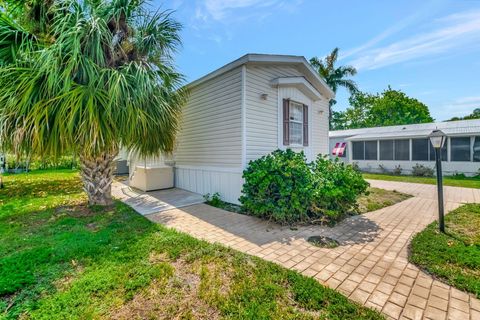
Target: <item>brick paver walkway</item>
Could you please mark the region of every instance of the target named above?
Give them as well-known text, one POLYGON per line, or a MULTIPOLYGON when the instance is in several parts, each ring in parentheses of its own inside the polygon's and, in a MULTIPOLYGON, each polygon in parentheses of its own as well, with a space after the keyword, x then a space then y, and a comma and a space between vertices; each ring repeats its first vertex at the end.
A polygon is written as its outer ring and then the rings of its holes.
MULTIPOLYGON (((279 226, 251 217, 225 211, 202 204, 151 214, 146 216, 151 220, 190 234, 198 238, 227 245, 233 248, 277 263, 312 277, 324 284, 341 292, 352 299, 366 306, 378 309, 392 319, 467 319, 471 320, 480 319, 480 301, 468 294, 453 288, 433 278, 408 262, 408 244, 413 235, 437 218, 437 210, 435 186, 430 185, 380 181, 370 181, 372 186, 392 190, 396 190, 414 195, 412 198, 384 209, 349 218, 333 228, 312 226, 294 229, 279 226), (323 235, 335 238, 342 244, 338 247, 333 249, 318 248, 309 244, 305 239, 312 235, 323 235)), ((448 212, 467 202, 480 202, 480 189, 445 187, 445 205, 448 212)))

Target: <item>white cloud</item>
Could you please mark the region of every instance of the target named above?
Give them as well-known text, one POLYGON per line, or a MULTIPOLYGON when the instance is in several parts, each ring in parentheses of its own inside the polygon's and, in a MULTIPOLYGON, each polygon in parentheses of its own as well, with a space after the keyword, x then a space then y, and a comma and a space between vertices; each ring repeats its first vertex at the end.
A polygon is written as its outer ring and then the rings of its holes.
POLYGON ((239 24, 250 23, 246 20, 253 20, 257 23, 280 11, 287 12, 295 12, 304 0, 197 0, 189 26, 194 30, 197 37, 216 43, 217 45, 221 45, 223 41, 229 41, 233 39, 234 35, 231 27, 234 23, 239 24), (218 24, 222 24, 220 28, 218 24))
MULTIPOLYGON (((292 10, 291 1, 281 0, 204 0, 197 3, 195 14, 196 19, 206 22, 210 20, 219 21, 230 21, 231 18, 236 20, 244 18, 246 16, 263 16, 270 13, 272 8, 280 8, 288 10, 292 10), (252 9, 256 11, 246 13, 241 11, 245 9, 252 9)), ((294 4, 298 4, 302 0, 296 0, 294 4)))
POLYGON ((441 120, 448 119, 452 117, 462 117, 468 115, 472 113, 475 108, 480 108, 480 96, 469 96, 465 97, 462 97, 440 106, 436 113, 440 116, 441 120))
POLYGON ((471 97, 466 97, 460 98, 453 102, 453 105, 457 107, 461 107, 462 109, 466 109, 471 108, 472 112, 474 108, 476 108, 480 107, 480 96, 469 96, 471 97))
POLYGON ((405 29, 410 26, 417 21, 430 15, 434 12, 431 2, 427 2, 422 6, 415 9, 414 13, 402 19, 373 38, 365 43, 357 47, 345 51, 340 55, 339 60, 344 59, 351 56, 370 48, 374 46, 393 35, 405 29))
POLYGON ((450 51, 466 49, 479 46, 480 40, 480 10, 457 13, 453 14, 434 21, 432 29, 428 32, 420 33, 382 47, 372 48, 361 48, 355 52, 353 61, 349 62, 359 69, 374 69, 412 60, 434 56, 450 51))

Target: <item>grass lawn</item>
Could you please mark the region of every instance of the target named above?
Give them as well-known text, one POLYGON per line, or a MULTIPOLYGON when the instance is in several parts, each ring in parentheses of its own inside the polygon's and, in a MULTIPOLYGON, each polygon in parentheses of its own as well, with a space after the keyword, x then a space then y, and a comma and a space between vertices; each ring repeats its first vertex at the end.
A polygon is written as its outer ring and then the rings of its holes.
POLYGON ((381 209, 392 205, 405 200, 411 197, 410 195, 393 190, 393 191, 377 188, 368 188, 368 195, 363 195, 359 197, 357 202, 359 206, 359 213, 364 213, 381 209))
MULTIPOLYGON (((431 184, 436 184, 436 177, 423 177, 403 175, 375 174, 377 173, 363 173, 364 179, 381 180, 393 181, 406 182, 416 183, 431 184)), ((444 175, 443 180, 444 185, 449 186, 461 187, 472 188, 480 188, 480 177, 445 176, 444 175)))
POLYGON ((446 234, 443 234, 438 231, 438 223, 435 222, 431 224, 424 230, 415 236, 411 244, 411 253, 410 260, 427 271, 459 289, 472 292, 480 299, 480 204, 467 204, 451 212, 445 217, 446 227, 446 234))
POLYGON ((119 201, 109 208, 90 208, 85 206, 85 199, 77 173, 70 171, 44 172, 6 176, 6 189, 0 190, 0 319, 100 319, 104 318, 125 319, 139 318, 196 319, 382 319, 381 314, 355 304, 342 295, 321 285, 314 280, 266 261, 217 245, 210 244, 152 223, 119 201))

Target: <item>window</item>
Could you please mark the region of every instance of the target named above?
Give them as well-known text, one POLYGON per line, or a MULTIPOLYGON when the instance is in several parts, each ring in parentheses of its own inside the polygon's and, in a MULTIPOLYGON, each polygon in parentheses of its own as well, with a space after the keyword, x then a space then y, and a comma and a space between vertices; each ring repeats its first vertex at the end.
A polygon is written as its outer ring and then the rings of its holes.
POLYGON ((475 138, 474 136, 473 154, 473 161, 476 162, 480 162, 480 136, 476 136, 475 138))
POLYGON ((412 160, 415 161, 428 161, 429 159, 429 143, 430 145, 429 139, 412 139, 412 160))
POLYGON ((470 155, 471 155, 470 137, 457 137, 453 138, 450 138, 451 152, 451 161, 471 161, 470 155))
POLYGON ((364 152, 364 146, 365 146, 363 141, 354 141, 356 142, 352 142, 352 156, 353 160, 364 160, 365 157, 364 152))
POLYGON ((290 144, 295 144, 299 145, 303 144, 303 105, 294 102, 290 102, 289 115, 289 131, 290 135, 289 138, 290 144))
POLYGON ((377 141, 365 141, 365 160, 377 160, 377 141))
MULTIPOLYGON (((448 159, 447 146, 448 144, 446 140, 443 147, 442 147, 440 156, 442 161, 447 161, 448 159)), ((435 151, 431 143, 429 141, 429 157, 430 161, 435 161, 435 151)))
POLYGON ((410 140, 407 139, 403 140, 395 140, 394 143, 394 148, 395 160, 407 160, 407 162, 410 158, 409 141, 410 140))
POLYGON ((394 150, 393 145, 393 140, 380 140, 380 160, 392 160, 394 159, 394 155, 393 150, 394 150))
POLYGON ((283 102, 283 131, 284 145, 299 145, 308 146, 308 107, 300 103, 284 99, 283 102))

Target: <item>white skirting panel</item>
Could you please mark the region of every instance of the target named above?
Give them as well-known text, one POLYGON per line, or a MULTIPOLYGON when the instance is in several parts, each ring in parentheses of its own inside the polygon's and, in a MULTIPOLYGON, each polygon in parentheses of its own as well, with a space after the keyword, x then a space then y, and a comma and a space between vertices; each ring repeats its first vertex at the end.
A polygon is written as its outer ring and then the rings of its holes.
POLYGON ((212 194, 218 192, 221 196, 223 200, 235 204, 239 204, 238 198, 240 197, 243 183, 242 174, 240 169, 222 169, 193 167, 176 167, 175 168, 175 187, 183 189, 203 195, 208 193, 212 194))

